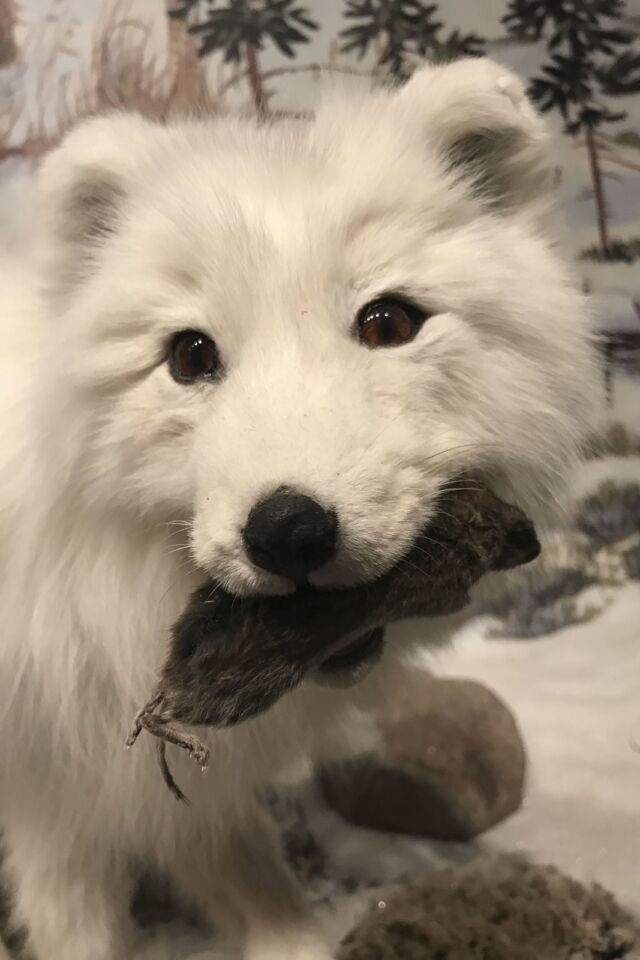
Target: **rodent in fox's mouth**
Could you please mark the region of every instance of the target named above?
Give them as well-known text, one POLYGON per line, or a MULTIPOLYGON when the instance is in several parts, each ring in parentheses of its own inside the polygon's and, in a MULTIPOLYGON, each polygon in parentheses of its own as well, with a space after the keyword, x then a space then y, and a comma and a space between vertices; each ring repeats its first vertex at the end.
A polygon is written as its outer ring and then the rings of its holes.
POLYGON ((310 677, 314 682, 324 686, 346 687, 356 685, 375 666, 383 652, 385 640, 385 627, 378 627, 361 635, 339 651, 331 655, 319 665, 310 677))
POLYGON ((385 625, 406 618, 443 616, 460 611, 467 603, 469 590, 486 571, 512 568, 536 558, 540 548, 533 526, 518 508, 504 503, 482 485, 444 489, 437 512, 405 557, 378 580, 347 589, 320 590, 302 585, 290 596, 255 597, 241 601, 209 583, 198 590, 173 630, 173 643, 153 699, 138 715, 128 741, 131 745, 144 727, 160 739, 160 759, 165 779, 175 794, 182 796, 166 765, 164 741, 183 746, 202 765, 206 765, 206 750, 196 737, 182 731, 178 725, 228 727, 258 716, 308 677, 337 685, 355 683, 383 648, 385 625))

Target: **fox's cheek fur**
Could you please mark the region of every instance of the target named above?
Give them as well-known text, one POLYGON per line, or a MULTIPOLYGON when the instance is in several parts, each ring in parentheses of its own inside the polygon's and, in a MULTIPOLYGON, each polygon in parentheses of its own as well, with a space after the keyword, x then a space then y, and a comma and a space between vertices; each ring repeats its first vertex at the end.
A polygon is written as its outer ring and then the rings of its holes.
POLYGON ((381 700, 385 683, 402 684, 402 670, 387 659, 352 693, 302 686, 257 720, 211 737, 211 770, 207 781, 175 763, 193 806, 179 811, 161 789, 151 749, 127 756, 122 749, 127 721, 147 697, 164 654, 167 635, 195 586, 209 574, 237 593, 291 591, 290 579, 249 563, 242 535, 253 507, 283 487, 308 498, 337 520, 335 552, 308 577, 319 586, 365 580, 385 570, 404 552, 432 510, 441 484, 463 471, 481 474, 498 495, 521 506, 539 525, 553 515, 595 415, 597 378, 585 304, 555 250, 550 199, 552 154, 544 125, 526 101, 520 81, 495 63, 477 60, 421 70, 403 89, 328 97, 313 121, 263 125, 228 119, 161 126, 122 114, 81 124, 46 160, 41 171, 38 256, 23 278, 13 264, 3 279, 3 348, 0 357, 0 606, 4 620, 0 655, 0 815, 19 919, 29 926, 33 953, 48 960, 121 960, 132 953, 127 915, 131 860, 152 860, 217 921, 216 906, 244 917, 250 960, 328 960, 253 798, 255 786, 300 760, 342 750, 353 728, 353 706, 381 700), (424 313, 424 322, 409 341, 388 348, 359 342, 353 325, 366 303, 396 297, 424 313), (195 330, 215 343, 221 364, 214 376, 178 382, 167 360, 178 332, 195 330))

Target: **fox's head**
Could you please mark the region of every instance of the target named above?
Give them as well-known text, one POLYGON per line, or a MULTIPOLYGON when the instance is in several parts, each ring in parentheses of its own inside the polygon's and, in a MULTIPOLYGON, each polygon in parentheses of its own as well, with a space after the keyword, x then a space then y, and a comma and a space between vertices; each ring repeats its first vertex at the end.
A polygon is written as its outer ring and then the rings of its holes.
POLYGON ((46 296, 57 317, 44 376, 51 379, 50 403, 76 411, 63 458, 87 504, 129 511, 146 523, 180 518, 190 525, 192 555, 198 566, 237 593, 289 591, 297 580, 319 585, 358 582, 383 571, 405 552, 429 516, 442 483, 463 472, 473 471, 538 519, 552 509, 593 417, 594 367, 584 303, 561 263, 548 231, 551 158, 545 127, 526 99, 520 80, 490 61, 474 60, 420 70, 404 88, 327 98, 312 122, 283 122, 273 126, 226 119, 161 126, 125 114, 92 120, 76 129, 45 163, 42 176, 46 296))

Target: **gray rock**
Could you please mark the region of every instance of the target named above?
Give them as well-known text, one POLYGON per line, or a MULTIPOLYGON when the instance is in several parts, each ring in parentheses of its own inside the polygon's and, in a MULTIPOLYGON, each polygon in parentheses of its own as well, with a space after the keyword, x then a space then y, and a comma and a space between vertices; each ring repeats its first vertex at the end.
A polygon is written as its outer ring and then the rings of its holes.
POLYGON ((320 782, 326 801, 351 823, 363 827, 442 840, 463 841, 471 839, 515 812, 522 802, 525 777, 526 757, 522 739, 512 714, 497 696, 481 684, 466 680, 433 680, 426 675, 422 689, 414 690, 409 699, 379 719, 383 743, 381 753, 322 771, 320 782))

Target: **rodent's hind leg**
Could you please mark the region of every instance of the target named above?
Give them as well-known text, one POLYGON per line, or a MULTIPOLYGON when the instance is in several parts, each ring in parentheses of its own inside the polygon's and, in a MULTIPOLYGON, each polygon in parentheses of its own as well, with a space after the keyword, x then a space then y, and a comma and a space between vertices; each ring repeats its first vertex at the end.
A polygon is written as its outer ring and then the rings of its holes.
POLYGON ((159 765, 166 784, 177 799, 187 801, 186 797, 178 786, 169 768, 166 756, 166 744, 171 743, 186 751, 204 772, 207 768, 209 760, 209 750, 197 736, 186 732, 174 721, 161 711, 165 699, 163 693, 159 693, 137 714, 126 742, 127 749, 133 746, 143 729, 158 739, 157 752, 159 765))

